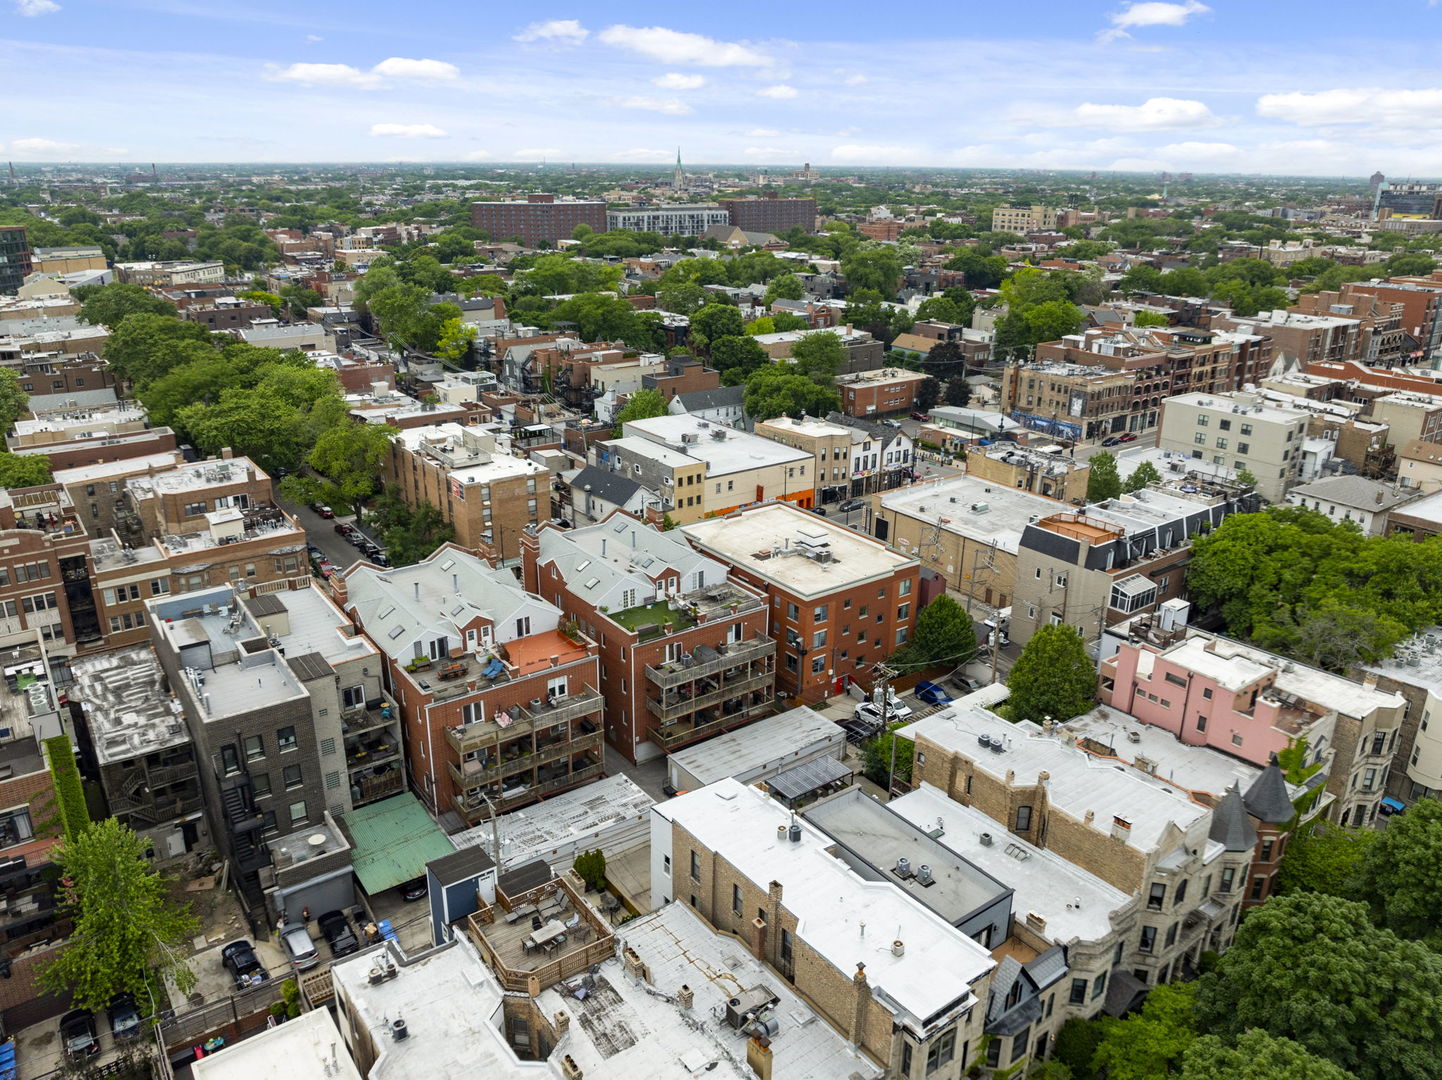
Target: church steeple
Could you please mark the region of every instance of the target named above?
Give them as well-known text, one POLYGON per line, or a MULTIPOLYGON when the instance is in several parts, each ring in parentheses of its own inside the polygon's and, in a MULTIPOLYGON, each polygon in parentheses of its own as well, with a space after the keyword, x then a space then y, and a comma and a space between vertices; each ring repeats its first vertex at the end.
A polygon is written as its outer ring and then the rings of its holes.
POLYGON ((676 162, 673 175, 673 188, 678 191, 685 186, 685 176, 682 165, 680 149, 678 145, 677 151, 676 162))

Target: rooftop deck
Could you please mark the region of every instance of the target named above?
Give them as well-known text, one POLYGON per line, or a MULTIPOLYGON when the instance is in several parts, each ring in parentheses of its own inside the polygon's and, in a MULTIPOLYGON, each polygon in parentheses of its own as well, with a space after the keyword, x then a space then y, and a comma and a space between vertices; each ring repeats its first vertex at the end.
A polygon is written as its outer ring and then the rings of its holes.
POLYGON ((545 989, 614 955, 615 941, 609 924, 585 902, 568 880, 559 878, 512 898, 499 891, 495 905, 486 905, 467 919, 467 930, 505 990, 528 992, 533 978, 545 989), (536 920, 545 928, 554 920, 565 927, 562 936, 539 948, 532 943, 536 920))

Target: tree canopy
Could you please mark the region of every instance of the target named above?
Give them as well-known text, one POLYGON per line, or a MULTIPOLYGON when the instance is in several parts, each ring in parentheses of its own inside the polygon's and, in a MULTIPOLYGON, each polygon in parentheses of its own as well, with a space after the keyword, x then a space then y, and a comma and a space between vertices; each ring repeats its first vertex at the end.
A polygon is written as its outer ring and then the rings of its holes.
POLYGON ((916 618, 915 628, 907 645, 893 654, 889 662, 892 666, 912 670, 943 664, 957 668, 973 658, 978 650, 977 632, 971 618, 962 606, 949 596, 943 594, 921 609, 916 618))
POLYGON ((0 489, 24 488, 53 483, 53 477, 49 457, 43 454, 25 455, 0 450, 0 489))
POLYGON ((823 416, 840 407, 840 398, 834 388, 819 384, 812 379, 778 367, 766 367, 753 372, 745 382, 744 403, 747 414, 755 420, 767 420, 782 416, 798 417, 802 415, 823 416))
POLYGON ((21 386, 18 374, 10 368, 0 368, 0 434, 8 433, 17 419, 29 410, 29 396, 21 386))
POLYGON ((659 391, 648 389, 641 389, 630 394, 624 407, 616 413, 614 432, 616 438, 622 438, 624 425, 627 421, 638 420, 667 415, 668 403, 659 391))
POLYGON ((1373 833, 1374 839, 1364 845, 1357 861, 1356 888, 1358 895, 1371 905, 1376 922, 1401 936, 1425 941, 1434 948, 1442 949, 1442 802, 1430 798, 1415 800, 1405 813, 1389 819, 1386 829, 1373 833))
POLYGON ((131 283, 114 282, 101 286, 80 286, 73 291, 82 304, 78 316, 80 320, 92 325, 103 325, 113 331, 130 315, 140 313, 175 316, 177 312, 175 305, 151 293, 141 286, 131 283))
POLYGON ((1097 502, 1116 497, 1122 493, 1123 485, 1119 476, 1117 462, 1114 455, 1106 451, 1101 451, 1090 457, 1086 498, 1088 502, 1097 502))
POLYGON ((1024 647, 1008 678, 1010 714, 1014 720, 1028 719, 1039 723, 1047 716, 1060 722, 1085 713, 1095 704, 1097 675, 1094 663, 1088 655, 1080 632, 1073 627, 1063 624, 1041 626, 1024 647))
POLYGON ((1202 1036, 1194 1040, 1183 1055, 1180 1080, 1353 1080, 1353 1074, 1325 1059, 1312 1054, 1301 1044, 1255 1029, 1239 1035, 1234 1045, 1227 1045, 1221 1038, 1211 1035, 1202 1036))

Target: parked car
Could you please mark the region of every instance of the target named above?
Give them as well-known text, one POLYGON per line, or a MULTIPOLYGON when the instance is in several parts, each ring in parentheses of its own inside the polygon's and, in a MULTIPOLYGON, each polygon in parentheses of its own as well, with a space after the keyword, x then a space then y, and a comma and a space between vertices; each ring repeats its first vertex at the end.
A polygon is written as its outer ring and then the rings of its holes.
POLYGON ((337 568, 332 564, 323 560, 317 564, 317 571, 322 578, 327 580, 337 572, 337 568))
POLYGON ((846 732, 847 741, 855 746, 865 740, 873 737, 880 732, 879 723, 853 718, 837 721, 838 725, 846 732))
POLYGON ((914 691, 916 697, 927 704, 939 706, 949 704, 954 698, 939 684, 927 681, 921 681, 916 684, 914 691))
POLYGON ((321 548, 313 544, 307 544, 308 555, 313 559, 320 559, 324 557, 324 553, 321 548))
POLYGON ((107 1009, 108 1020, 113 1039, 118 1042, 136 1039, 142 1034, 141 1018, 133 997, 126 992, 112 998, 107 1009))
POLYGON ((371 556, 371 561, 378 566, 385 568, 389 568, 391 563, 387 555, 383 552, 378 552, 371 556))
POLYGON ((839 511, 849 513, 861 508, 865 505, 865 500, 861 498, 851 498, 841 503, 839 507, 839 511))
POLYGON ((307 927, 303 925, 293 925, 285 929, 281 934, 282 944, 293 967, 298 971, 304 971, 316 966, 320 959, 315 943, 307 927))
POLYGON ((339 958, 359 950, 359 942, 347 919, 341 911, 336 910, 320 915, 316 923, 330 947, 333 957, 339 958))
POLYGON ((345 539, 353 546, 360 548, 373 542, 358 530, 353 529, 345 535, 345 539))
POLYGON ((348 537, 356 531, 350 523, 339 522, 334 525, 334 531, 338 534, 344 537, 348 537))
POLYGON ((1122 440, 1120 436, 1111 436, 1102 440, 1100 445, 1103 447, 1114 447, 1121 444, 1122 440))
MULTIPOLYGON (((866 723, 879 731, 883 724, 882 712, 879 706, 872 702, 868 701, 857 704, 853 714, 853 720, 866 723)), ((888 710, 886 721, 892 723, 909 718, 912 714, 910 707, 903 704, 900 709, 892 708, 888 710)))
POLYGON ((407 902, 417 901, 426 897, 428 890, 426 877, 418 877, 400 885, 398 891, 402 899, 407 902))
POLYGON ((971 693, 982 688, 983 684, 977 680, 961 674, 956 674, 950 677, 950 681, 964 694, 971 693))
POLYGON ((64 1014, 60 1020, 59 1029, 60 1040, 65 1054, 68 1058, 82 1060, 99 1053, 100 1047, 96 1032, 96 1027, 92 1013, 84 1009, 75 1009, 64 1014))
POLYGON ((920 422, 925 422, 929 420, 929 414, 918 411, 914 411, 910 414, 911 418, 920 422))
POLYGON ((240 940, 224 947, 222 951, 222 963, 232 974, 238 989, 243 989, 268 979, 268 973, 258 959, 251 943, 245 940, 240 940))
POLYGON ((1119 443, 1131 443, 1137 441, 1139 437, 1136 433, 1128 432, 1117 436, 1119 443))
POLYGON ((333 519, 335 515, 333 509, 327 505, 316 503, 312 503, 311 508, 317 515, 324 519, 333 519))

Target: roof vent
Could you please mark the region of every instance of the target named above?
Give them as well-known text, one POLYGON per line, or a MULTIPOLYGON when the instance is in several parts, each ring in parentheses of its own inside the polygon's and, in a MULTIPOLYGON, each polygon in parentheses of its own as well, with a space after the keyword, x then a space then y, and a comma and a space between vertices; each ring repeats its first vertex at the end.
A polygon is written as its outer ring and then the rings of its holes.
POLYGON ((802 831, 798 823, 792 823, 789 829, 789 835, 792 843, 800 843, 802 831))
POLYGON ((979 835, 979 841, 982 846, 989 847, 993 845, 993 836, 988 832, 984 832, 979 835))
POLYGON ((405 1041, 409 1036, 408 1027, 405 1020, 399 1017, 392 1022, 391 1027, 392 1034, 396 1042, 405 1041))

